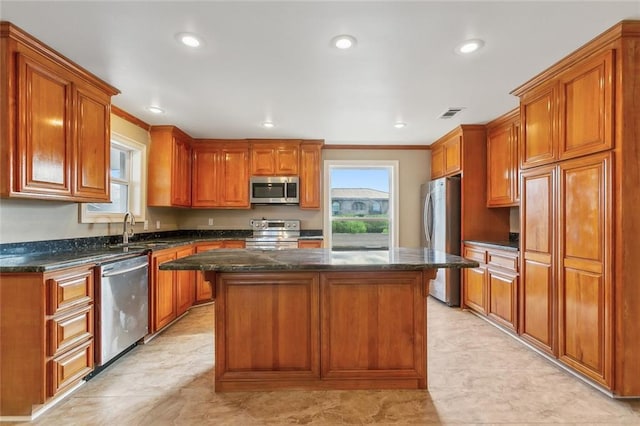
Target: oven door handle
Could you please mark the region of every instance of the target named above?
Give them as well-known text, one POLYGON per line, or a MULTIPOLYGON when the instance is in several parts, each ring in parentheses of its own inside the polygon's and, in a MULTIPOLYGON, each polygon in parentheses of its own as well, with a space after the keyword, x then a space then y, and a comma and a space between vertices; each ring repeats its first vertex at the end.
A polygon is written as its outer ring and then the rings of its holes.
POLYGON ((140 269, 144 268, 148 268, 148 264, 146 263, 144 264, 143 264, 126 269, 122 270, 118 269, 113 271, 107 272, 102 273, 101 277, 110 277, 120 275, 140 269))

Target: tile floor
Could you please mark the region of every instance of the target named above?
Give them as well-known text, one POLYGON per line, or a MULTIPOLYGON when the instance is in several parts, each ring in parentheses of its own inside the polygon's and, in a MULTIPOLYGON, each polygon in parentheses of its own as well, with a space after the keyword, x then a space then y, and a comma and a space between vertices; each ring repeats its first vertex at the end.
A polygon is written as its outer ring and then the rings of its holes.
POLYGON ((149 343, 137 348, 83 386, 70 397, 40 416, 33 425, 266 425, 289 424, 329 425, 390 424, 394 425, 417 424, 593 424, 640 425, 640 400, 613 400, 562 370, 494 327, 470 313, 447 307, 436 301, 428 300, 429 391, 301 391, 249 392, 217 394, 213 392, 213 305, 195 308, 185 317, 149 343))

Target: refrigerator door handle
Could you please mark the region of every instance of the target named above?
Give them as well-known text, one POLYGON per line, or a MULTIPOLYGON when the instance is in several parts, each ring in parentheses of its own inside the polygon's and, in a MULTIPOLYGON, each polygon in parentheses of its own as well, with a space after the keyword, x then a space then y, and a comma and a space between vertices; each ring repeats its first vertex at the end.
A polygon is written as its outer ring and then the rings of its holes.
POLYGON ((426 195, 424 203, 425 205, 424 207, 425 215, 423 227, 424 227, 423 232, 425 233, 427 245, 428 248, 431 248, 432 236, 432 220, 433 222, 432 215, 433 214, 432 207, 432 198, 430 190, 426 195))
POLYGON ((428 207, 429 214, 428 217, 428 228, 429 236, 428 238, 430 243, 431 249, 432 247, 432 243, 434 235, 434 202, 433 197, 430 192, 428 199, 429 204, 428 207))

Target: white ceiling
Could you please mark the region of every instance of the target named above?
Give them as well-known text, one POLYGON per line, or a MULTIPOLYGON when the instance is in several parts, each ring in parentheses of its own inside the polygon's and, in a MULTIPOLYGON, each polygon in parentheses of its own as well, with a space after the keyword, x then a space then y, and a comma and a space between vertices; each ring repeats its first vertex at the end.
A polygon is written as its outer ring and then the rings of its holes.
POLYGON ((162 1, 115 2, 111 1, 51 1, 43 2, 1 0, 0 15, 118 88, 123 93, 113 98, 113 104, 151 124, 174 124, 196 138, 320 138, 328 144, 429 144, 459 124, 483 124, 518 105, 510 91, 621 20, 640 19, 640 1, 464 2, 454 1, 326 2, 162 1), (205 38, 205 47, 194 51, 177 44, 174 34, 185 31, 194 32, 205 38), (454 46, 471 37, 485 40, 484 49, 466 58, 454 53, 454 46), (342 52, 329 46, 331 37, 346 33, 357 37, 357 48, 342 52), (437 118, 449 107, 466 107, 456 118, 445 120, 437 118), (167 111, 159 117, 144 108, 155 103, 167 111), (268 130, 259 126, 263 120, 274 120, 276 127, 268 130), (392 127, 396 120, 409 124, 403 130, 392 127))

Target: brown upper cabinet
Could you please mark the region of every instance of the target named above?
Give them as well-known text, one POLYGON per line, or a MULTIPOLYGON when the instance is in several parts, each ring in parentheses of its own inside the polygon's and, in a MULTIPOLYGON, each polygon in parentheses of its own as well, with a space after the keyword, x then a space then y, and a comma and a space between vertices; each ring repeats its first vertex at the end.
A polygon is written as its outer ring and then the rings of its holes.
POLYGON ((192 140, 188 135, 175 126, 152 126, 150 130, 151 143, 148 155, 148 190, 147 205, 152 206, 166 206, 187 207, 191 206, 191 148, 192 140))
POLYGON ((192 207, 214 208, 250 208, 249 195, 249 146, 246 140, 202 140, 196 141, 193 145, 192 192, 192 207))
POLYGON ((55 51, 8 22, 1 22, 0 27, 0 45, 2 69, 0 80, 1 93, 0 100, 0 195, 4 197, 18 197, 83 202, 102 202, 110 200, 110 98, 119 91, 55 51))
POLYGON ((432 179, 461 174, 461 239, 507 240, 509 232, 509 209, 493 209, 487 207, 487 158, 486 125, 462 125, 457 127, 432 144, 432 179), (435 164, 434 160, 441 161, 435 164), (434 174, 439 169, 440 173, 434 174))
POLYGON ((613 128, 612 124, 614 107, 613 97, 614 93, 613 67, 615 60, 615 50, 607 49, 574 65, 543 84, 521 95, 521 112, 523 125, 520 146, 521 165, 523 169, 607 150, 613 148, 613 128))
POLYGON ((148 157, 148 206, 245 209, 250 208, 249 183, 252 171, 259 170, 258 175, 289 175, 300 176, 300 209, 319 209, 321 204, 321 160, 322 140, 244 140, 193 139, 175 126, 152 126, 150 130, 151 142, 148 157))
POLYGON ((462 150, 462 134, 455 133, 457 134, 450 134, 432 145, 432 160, 431 177, 434 179, 441 177, 454 175, 460 173, 462 169, 461 148, 462 150))
POLYGON ((300 209, 320 209, 321 205, 321 177, 322 151, 323 140, 311 140, 303 142, 300 146, 300 209))
POLYGON ((520 118, 519 109, 517 108, 487 124, 487 206, 492 207, 517 206, 519 202, 519 175, 518 140, 520 125, 520 118))
POLYGON ((250 148, 251 176, 299 176, 300 140, 249 140, 250 148))

